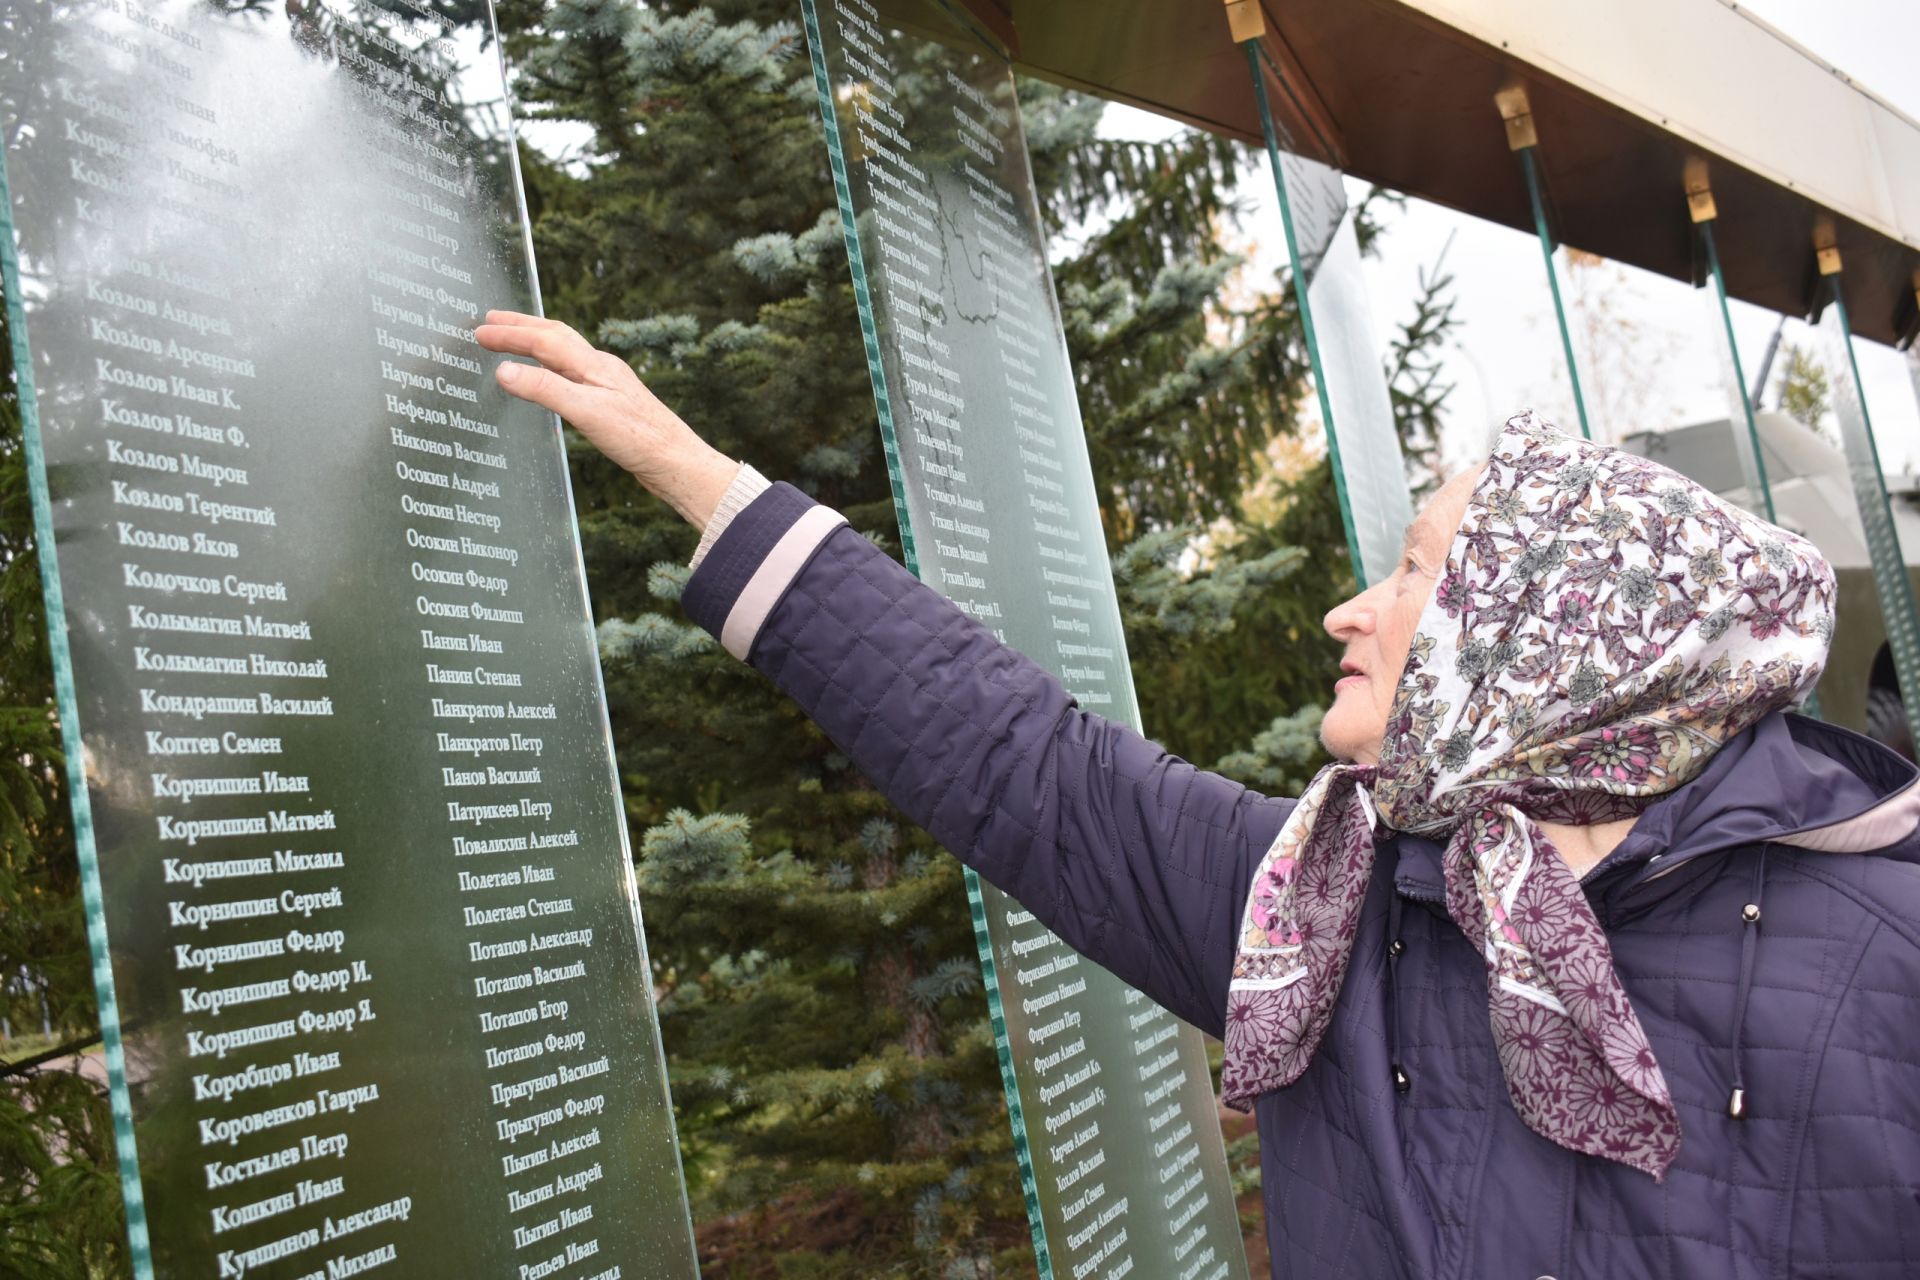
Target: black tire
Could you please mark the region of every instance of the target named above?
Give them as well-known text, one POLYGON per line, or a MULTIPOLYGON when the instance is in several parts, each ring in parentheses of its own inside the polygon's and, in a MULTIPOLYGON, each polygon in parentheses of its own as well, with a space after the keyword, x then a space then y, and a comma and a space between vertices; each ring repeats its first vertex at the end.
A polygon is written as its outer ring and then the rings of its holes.
POLYGON ((1880 686, 1875 686, 1868 689, 1865 708, 1866 732, 1873 739, 1899 752, 1910 760, 1915 759, 1915 753, 1912 729, 1902 698, 1896 690, 1880 686))

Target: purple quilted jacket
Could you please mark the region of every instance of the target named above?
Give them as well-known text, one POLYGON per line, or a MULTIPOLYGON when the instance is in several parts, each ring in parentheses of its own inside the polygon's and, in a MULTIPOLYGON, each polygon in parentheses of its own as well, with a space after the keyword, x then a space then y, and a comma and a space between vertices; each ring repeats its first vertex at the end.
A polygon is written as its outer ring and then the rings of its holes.
MULTIPOLYGON (((1267 1232, 1276 1277, 1533 1279, 1537 1277, 1920 1277, 1920 789, 1913 766, 1855 734, 1796 717, 1774 714, 1724 749, 1701 777, 1655 804, 1584 884, 1679 1107, 1684 1142, 1666 1180, 1562 1149, 1530 1131, 1512 1110, 1488 1025, 1484 964, 1445 913, 1438 845, 1386 832, 1334 1023, 1303 1077, 1257 1101, 1267 1232)), ((1255 865, 1291 807, 1174 758, 1126 728, 1080 710, 1054 678, 990 634, 796 489, 777 484, 735 517, 693 576, 683 597, 689 614, 796 700, 905 813, 1082 952, 1210 1034, 1221 1035, 1237 923, 1255 865)))

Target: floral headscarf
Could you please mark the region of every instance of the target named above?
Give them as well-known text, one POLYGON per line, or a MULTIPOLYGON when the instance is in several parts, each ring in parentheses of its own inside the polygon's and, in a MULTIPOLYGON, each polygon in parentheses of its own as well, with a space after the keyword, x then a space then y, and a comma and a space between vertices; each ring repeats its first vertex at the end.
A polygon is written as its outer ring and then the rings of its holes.
POLYGON ((1223 1096, 1240 1108, 1303 1073, 1333 1014, 1372 870, 1375 823, 1447 840, 1443 862, 1448 913, 1486 959, 1492 1029, 1515 1109, 1532 1129, 1566 1147, 1662 1175, 1679 1149, 1679 1121, 1660 1068, 1614 969, 1607 939, 1573 874, 1532 819, 1583 825, 1628 817, 1699 774, 1719 747, 1772 711, 1802 701, 1822 671, 1833 623, 1833 571, 1812 545, 1733 506, 1657 463, 1562 435, 1527 413, 1509 421, 1475 490, 1411 645, 1376 767, 1332 765, 1316 777, 1258 867, 1243 917, 1227 1012, 1223 1096))

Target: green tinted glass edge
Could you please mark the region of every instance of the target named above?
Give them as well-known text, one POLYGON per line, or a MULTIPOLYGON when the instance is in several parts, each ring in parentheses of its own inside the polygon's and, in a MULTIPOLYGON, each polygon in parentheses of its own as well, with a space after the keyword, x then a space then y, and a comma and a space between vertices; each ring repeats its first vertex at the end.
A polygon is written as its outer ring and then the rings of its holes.
MULTIPOLYGON (((1730 389, 1740 408, 1742 421, 1731 424, 1750 491, 1759 495, 1765 517, 1770 523, 1779 524, 1752 397, 1747 385, 1745 369, 1732 320, 1722 265, 1718 255, 1712 220, 1708 219, 1698 224, 1714 290, 1715 310, 1720 322, 1719 330, 1731 375, 1730 389)), ((1811 690, 1798 710, 1809 717, 1821 718, 1817 692, 1811 690)))
POLYGON ((152 1280, 153 1270, 108 939, 104 903, 69 647, 63 593, 58 567, 49 488, 41 437, 30 345, 26 326, 4 149, 0 147, 0 284, 3 288, 25 449, 36 547, 38 553, 65 767, 79 864, 92 975, 97 996, 118 1167, 125 1207, 133 1273, 138 1280, 152 1280))
MULTIPOLYGON (((816 90, 875 403, 905 565, 917 578, 922 576, 913 535, 896 432, 865 265, 816 8, 813 0, 800 0, 816 90)), ((1054 1279, 1000 990, 980 880, 970 867, 963 872, 1016 1157, 1040 1280, 1054 1279)))
POLYGON ((1748 477, 1762 501, 1766 518, 1771 523, 1778 523, 1752 400, 1746 385, 1745 374, 1731 317, 1724 277, 1716 245, 1711 220, 1698 224, 1716 294, 1717 307, 1731 364, 1734 384, 1733 388, 1743 413, 1743 423, 1736 425, 1736 432, 1743 424, 1747 445, 1741 460, 1751 473, 1748 477))
POLYGON ((1271 112, 1263 71, 1263 51, 1257 38, 1244 43, 1280 210, 1293 287, 1315 377, 1315 387, 1325 427, 1330 460, 1342 523, 1356 580, 1362 589, 1369 586, 1342 463, 1337 430, 1322 365, 1310 301, 1307 276, 1301 260, 1280 154, 1277 131, 1271 112))
POLYGON ((1908 709, 1920 708, 1920 621, 1905 558, 1900 547, 1857 359, 1839 273, 1831 276, 1830 302, 1846 364, 1841 373, 1852 382, 1847 391, 1858 403, 1860 417, 1857 430, 1851 429, 1846 413, 1837 414, 1852 481, 1902 698, 1908 709))
POLYGON ((1542 250, 1547 277, 1580 426, 1584 438, 1593 439, 1592 434, 1553 256, 1556 246, 1546 218, 1545 205, 1533 148, 1526 147, 1519 150, 1537 235, 1542 250))
MULTIPOLYGON (((506 93, 504 119, 507 132, 507 154, 514 204, 535 314, 546 316, 532 234, 532 225, 520 155, 512 70, 499 32, 495 0, 486 0, 487 21, 506 93)), ((642 974, 653 974, 637 882, 636 865, 606 691, 604 666, 597 660, 591 665, 612 793, 622 801, 617 807, 623 878, 642 974)), ((664 1047, 663 1031, 656 1012, 652 1040, 661 1083, 661 1100, 675 1165, 675 1178, 681 1194, 680 1217, 685 1229, 688 1256, 698 1280, 698 1247, 685 1175, 685 1158, 679 1146, 677 1118, 672 1099, 671 1077, 664 1047)), ((591 622, 593 613, 571 468, 563 465, 561 474, 572 552, 581 591, 580 605, 583 616, 591 622)), ((553 414, 552 426, 564 455, 566 430, 558 414, 553 414)))

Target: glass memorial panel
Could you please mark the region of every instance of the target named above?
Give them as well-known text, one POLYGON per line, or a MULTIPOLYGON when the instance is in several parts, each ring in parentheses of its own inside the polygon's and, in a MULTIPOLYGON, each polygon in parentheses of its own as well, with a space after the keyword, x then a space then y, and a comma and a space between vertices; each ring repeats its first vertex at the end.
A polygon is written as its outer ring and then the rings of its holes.
POLYGON ((498 391, 469 329, 486 306, 538 307, 490 11, 453 23, 422 0, 221 6, 177 0, 0 0, 0 120, 6 125, 0 242, 133 1254, 138 1276, 694 1276, 696 1267, 558 424, 498 391))
POLYGON ((1920 339, 1916 339, 1914 343, 1909 346, 1906 352, 1906 362, 1913 388, 1916 403, 1916 407, 1920 407, 1920 339))
POLYGON ((1385 579, 1396 567, 1404 532, 1413 515, 1397 426, 1383 366, 1385 348, 1376 337, 1354 224, 1340 171, 1299 154, 1268 109, 1267 84, 1279 78, 1256 44, 1249 43, 1249 55, 1281 207, 1295 288, 1307 281, 1299 297, 1311 363, 1358 578, 1363 585, 1385 579))
MULTIPOLYGON (((1773 491, 1774 480, 1786 473, 1780 449, 1767 447, 1741 358, 1711 220, 1697 224, 1707 269, 1700 295, 1704 313, 1701 319, 1710 334, 1717 375, 1724 391, 1729 412, 1724 433, 1707 424, 1690 424, 1663 439, 1670 442, 1684 435, 1698 435, 1700 441, 1681 443, 1689 474, 1762 518, 1808 536, 1809 530, 1782 516, 1773 491), (1716 458, 1698 456, 1723 452, 1737 461, 1737 473, 1716 458)), ((1798 709, 1801 714, 1818 717, 1822 714, 1818 690, 1811 690, 1798 709)), ((1768 421, 1768 432, 1796 432, 1799 424, 1768 421)), ((1661 458, 1672 466, 1682 459, 1661 458)))
POLYGON ((1727 395, 1732 452, 1739 461, 1742 489, 1735 499, 1747 509, 1777 523, 1754 406, 1747 387, 1714 236, 1711 220, 1698 224, 1709 276, 1701 293, 1705 311, 1704 322, 1714 339, 1712 344, 1718 375, 1727 395))
MULTIPOLYGON (((1001 638, 1041 662, 1089 709, 1136 726, 1139 720, 1079 411, 1044 246, 1009 62, 942 5, 804 0, 802 6, 908 566, 1001 638)), ((1017 903, 969 873, 969 889, 1041 1277, 1213 1280, 1246 1275, 1244 1254, 1201 1034, 1072 951, 1017 903)))
POLYGON ((1885 697, 1896 688, 1906 709, 1920 708, 1920 621, 1915 612, 1915 594, 1902 542, 1912 546, 1920 521, 1904 510, 1900 522, 1888 497, 1867 401, 1855 359, 1840 274, 1826 280, 1827 302, 1818 324, 1824 378, 1865 552, 1865 571, 1835 562, 1839 585, 1835 636, 1828 677, 1823 680, 1823 704, 1842 724, 1858 727, 1913 754, 1910 724, 1890 723, 1885 697), (1844 689, 1844 704, 1826 694, 1834 684, 1844 689), (1895 682, 1886 680, 1890 664, 1895 682))

